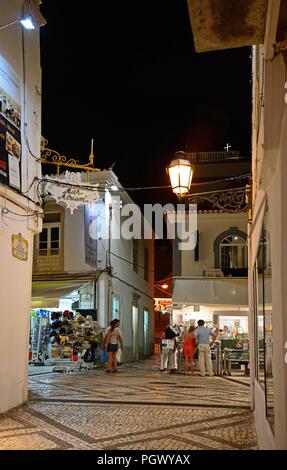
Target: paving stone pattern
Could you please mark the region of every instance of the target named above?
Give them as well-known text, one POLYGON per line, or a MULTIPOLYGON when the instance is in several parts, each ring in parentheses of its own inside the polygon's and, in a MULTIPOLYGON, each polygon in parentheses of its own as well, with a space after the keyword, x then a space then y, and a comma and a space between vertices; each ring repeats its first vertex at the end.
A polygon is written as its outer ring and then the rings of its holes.
POLYGON ((250 391, 246 383, 235 382, 219 377, 205 377, 160 373, 157 358, 121 366, 118 374, 108 374, 102 369, 65 374, 55 373, 30 377, 30 398, 28 403, 2 415, 0 419, 0 449, 39 450, 43 449, 118 450, 226 450, 257 449, 257 441, 252 413, 249 409, 250 391))

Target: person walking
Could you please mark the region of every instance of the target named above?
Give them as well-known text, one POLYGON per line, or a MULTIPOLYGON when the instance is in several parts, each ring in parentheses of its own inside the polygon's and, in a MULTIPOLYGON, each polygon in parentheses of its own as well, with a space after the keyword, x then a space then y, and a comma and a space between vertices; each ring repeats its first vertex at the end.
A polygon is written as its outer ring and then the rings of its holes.
POLYGON ((122 337, 119 330, 120 321, 117 319, 115 319, 110 322, 110 326, 106 334, 104 341, 103 348, 107 351, 108 355, 108 367, 106 371, 108 373, 113 372, 117 372, 117 352, 120 346, 121 350, 123 350, 123 344, 122 337))
POLYGON ((210 345, 210 336, 212 339, 212 343, 216 340, 216 336, 210 328, 204 326, 205 324, 204 320, 199 320, 197 324, 199 324, 195 330, 194 334, 197 340, 198 347, 199 351, 199 367, 201 376, 205 376, 207 368, 207 373, 210 377, 214 375, 212 368, 211 354, 210 345))
POLYGON ((188 330, 185 334, 184 336, 183 349, 183 353, 185 360, 185 374, 188 375, 189 363, 190 365, 190 375, 194 375, 194 355, 196 347, 196 338, 194 332, 195 332, 195 328, 194 326, 190 326, 188 330))

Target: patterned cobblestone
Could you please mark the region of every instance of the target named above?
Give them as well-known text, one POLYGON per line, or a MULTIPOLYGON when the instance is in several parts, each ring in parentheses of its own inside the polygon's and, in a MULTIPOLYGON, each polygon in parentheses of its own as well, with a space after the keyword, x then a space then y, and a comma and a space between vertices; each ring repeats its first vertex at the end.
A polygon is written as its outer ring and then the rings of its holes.
POLYGON ((159 372, 157 363, 151 360, 123 366, 118 374, 105 374, 104 370, 87 371, 78 373, 34 376, 30 378, 30 402, 7 413, 0 417, 0 449, 83 449, 103 450, 117 449, 155 450, 256 449, 257 442, 252 413, 248 410, 249 402, 249 388, 244 383, 228 381, 218 377, 211 378, 191 377, 163 374, 159 372))

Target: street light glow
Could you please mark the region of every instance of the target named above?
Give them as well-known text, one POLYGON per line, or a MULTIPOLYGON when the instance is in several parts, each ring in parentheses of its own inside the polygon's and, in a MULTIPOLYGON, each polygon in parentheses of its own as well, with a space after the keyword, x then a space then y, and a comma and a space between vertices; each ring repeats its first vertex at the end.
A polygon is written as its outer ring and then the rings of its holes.
POLYGON ((35 26, 31 18, 32 17, 27 16, 25 17, 24 18, 20 20, 21 24, 23 25, 25 29, 30 30, 35 29, 35 26))
POLYGON ((193 169, 191 164, 189 160, 183 158, 179 158, 172 161, 168 168, 169 175, 173 192, 178 196, 182 196, 188 192, 190 188, 191 183, 193 174, 193 169))
POLYGON ((168 284, 164 284, 160 287, 162 287, 162 289, 167 289, 168 288, 168 284))

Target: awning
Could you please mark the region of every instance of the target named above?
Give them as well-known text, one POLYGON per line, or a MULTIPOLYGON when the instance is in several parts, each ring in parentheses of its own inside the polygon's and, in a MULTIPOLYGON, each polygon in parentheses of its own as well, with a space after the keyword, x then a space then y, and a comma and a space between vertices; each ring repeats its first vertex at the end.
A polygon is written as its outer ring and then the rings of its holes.
POLYGON ((87 282, 71 280, 69 281, 36 281, 32 282, 32 291, 31 308, 57 308, 59 305, 59 299, 84 286, 87 282))
POLYGON ((173 302, 178 303, 202 305, 208 305, 212 306, 217 305, 228 306, 248 306, 248 282, 247 278, 207 278, 174 278, 173 302))

